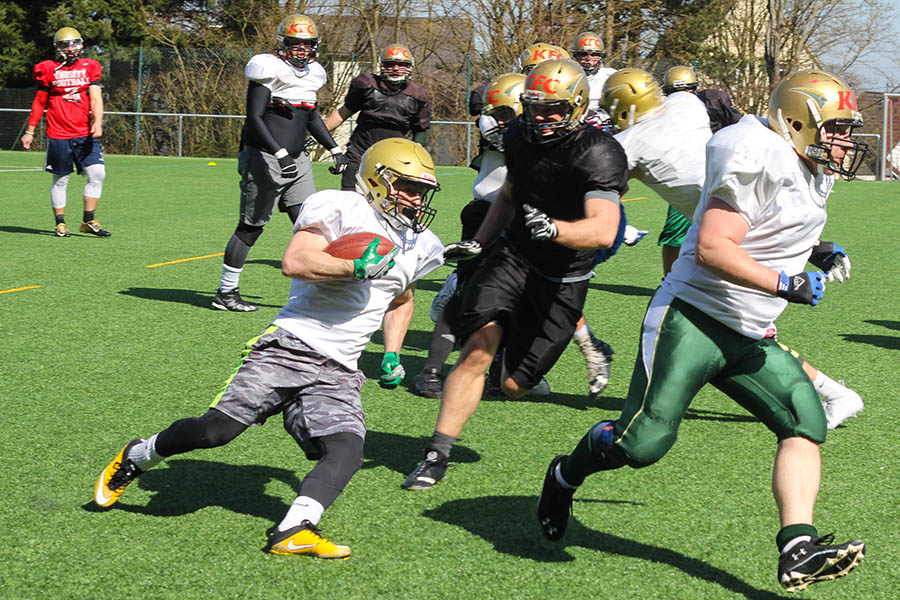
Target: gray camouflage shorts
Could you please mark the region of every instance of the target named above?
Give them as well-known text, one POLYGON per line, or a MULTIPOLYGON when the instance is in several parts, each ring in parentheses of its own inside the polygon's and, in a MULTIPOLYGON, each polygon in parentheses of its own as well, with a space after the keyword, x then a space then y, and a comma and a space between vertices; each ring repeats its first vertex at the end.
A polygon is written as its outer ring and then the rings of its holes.
POLYGON ((315 439, 327 435, 340 432, 351 432, 365 439, 366 425, 359 392, 367 379, 360 370, 351 371, 339 363, 318 353, 293 335, 277 326, 270 326, 259 336, 249 341, 242 354, 241 363, 211 407, 248 426, 262 424, 271 416, 283 411, 284 426, 310 458, 317 458, 318 448, 315 439))

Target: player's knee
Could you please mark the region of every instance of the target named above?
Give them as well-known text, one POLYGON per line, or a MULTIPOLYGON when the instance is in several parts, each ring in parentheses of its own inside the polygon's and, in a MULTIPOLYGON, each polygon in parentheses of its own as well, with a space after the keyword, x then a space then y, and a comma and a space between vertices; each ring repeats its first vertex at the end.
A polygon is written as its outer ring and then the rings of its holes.
POLYGON ((325 484, 338 490, 342 490, 352 477, 362 466, 364 440, 354 433, 346 432, 333 433, 316 439, 317 444, 321 450, 321 456, 315 476, 325 484))
POLYGON ((510 377, 505 377, 500 384, 504 395, 511 398, 520 398, 526 395, 529 391, 529 389, 519 385, 515 380, 510 377))
POLYGON ((660 434, 648 436, 642 436, 642 439, 637 443, 630 443, 626 440, 623 440, 621 445, 622 455, 625 463, 634 468, 639 468, 649 466, 660 460, 668 451, 674 443, 675 437, 674 433, 670 434, 660 434))
POLYGON ((235 231, 235 236, 249 247, 252 247, 263 231, 263 227, 248 225, 242 223, 238 225, 235 231))
POLYGON ((230 442, 246 429, 247 426, 217 410, 211 409, 202 416, 197 418, 199 427, 199 443, 201 448, 212 448, 224 445, 230 442))
POLYGON ((84 188, 84 196, 92 198, 98 198, 101 196, 103 183, 105 176, 105 166, 102 164, 87 165, 84 170, 87 179, 84 188))

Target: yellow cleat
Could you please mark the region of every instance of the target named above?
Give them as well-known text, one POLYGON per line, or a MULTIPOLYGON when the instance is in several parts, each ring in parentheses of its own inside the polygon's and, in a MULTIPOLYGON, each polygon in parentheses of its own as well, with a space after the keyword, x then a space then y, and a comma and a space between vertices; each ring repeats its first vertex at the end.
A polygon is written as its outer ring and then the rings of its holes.
POLYGON ((318 533, 318 529, 308 521, 303 521, 300 525, 281 532, 276 529, 269 537, 269 542, 265 548, 266 552, 282 555, 307 555, 319 558, 347 558, 351 553, 350 547, 342 545, 337 545, 324 538, 318 533))
POLYGON ((95 493, 94 502, 99 506, 105 508, 110 506, 118 500, 124 491, 125 487, 143 472, 127 457, 130 448, 144 440, 136 439, 128 443, 107 466, 98 478, 95 484, 95 493))
POLYGON ((63 222, 55 224, 54 236, 59 237, 70 237, 70 234, 66 224, 63 222))
POLYGON ((97 220, 93 219, 86 222, 82 221, 80 227, 80 232, 93 234, 99 237, 108 237, 112 234, 103 228, 97 220))

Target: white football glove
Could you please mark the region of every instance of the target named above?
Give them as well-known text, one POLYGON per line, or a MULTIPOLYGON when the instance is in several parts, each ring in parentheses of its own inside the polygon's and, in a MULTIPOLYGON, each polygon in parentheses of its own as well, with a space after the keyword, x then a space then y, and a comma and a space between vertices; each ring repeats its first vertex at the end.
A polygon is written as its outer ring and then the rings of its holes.
POLYGON ((836 280, 842 283, 845 279, 849 279, 850 276, 851 264, 848 256, 844 255, 839 255, 835 260, 831 270, 828 271, 827 276, 828 281, 832 281, 836 280))
POLYGON ((628 246, 634 246, 649 232, 646 230, 640 230, 629 224, 626 224, 624 234, 623 243, 628 246))

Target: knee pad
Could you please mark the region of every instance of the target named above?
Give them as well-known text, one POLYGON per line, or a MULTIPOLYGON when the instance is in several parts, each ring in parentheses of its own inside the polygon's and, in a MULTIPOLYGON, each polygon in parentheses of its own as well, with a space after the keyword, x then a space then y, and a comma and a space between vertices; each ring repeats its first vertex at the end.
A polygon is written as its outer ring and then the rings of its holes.
POLYGON ((92 198, 100 198, 102 191, 103 182, 105 178, 105 165, 101 164, 95 164, 84 167, 84 172, 87 178, 84 188, 84 196, 92 198))
POLYGON ((65 208, 66 204, 66 191, 70 175, 61 175, 53 174, 53 181, 50 192, 52 208, 57 209, 65 208))
POLYGON ((264 227, 248 225, 242 223, 238 225, 235 231, 235 236, 237 237, 245 244, 249 247, 253 246, 263 230, 264 227))

